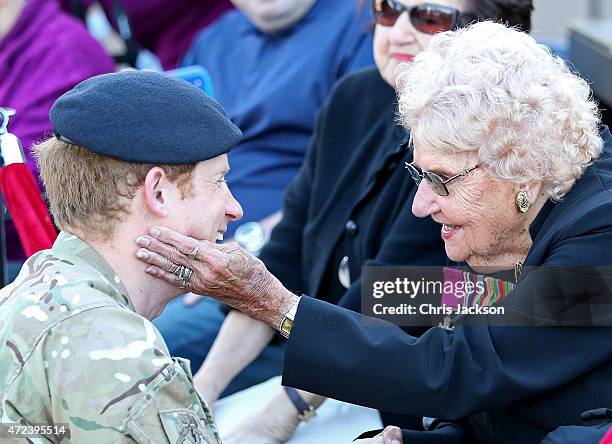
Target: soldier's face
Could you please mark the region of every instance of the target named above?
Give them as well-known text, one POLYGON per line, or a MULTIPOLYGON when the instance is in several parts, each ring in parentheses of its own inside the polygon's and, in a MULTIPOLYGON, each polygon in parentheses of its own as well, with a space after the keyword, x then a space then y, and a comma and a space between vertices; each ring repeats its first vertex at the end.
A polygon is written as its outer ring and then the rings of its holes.
POLYGON ((211 241, 221 238, 227 229, 227 225, 231 221, 240 219, 243 214, 242 208, 233 196, 225 180, 225 175, 229 170, 227 155, 223 155, 198 163, 192 176, 194 192, 192 196, 181 200, 175 207, 173 217, 182 227, 181 231, 187 235, 199 239, 205 239, 211 241))

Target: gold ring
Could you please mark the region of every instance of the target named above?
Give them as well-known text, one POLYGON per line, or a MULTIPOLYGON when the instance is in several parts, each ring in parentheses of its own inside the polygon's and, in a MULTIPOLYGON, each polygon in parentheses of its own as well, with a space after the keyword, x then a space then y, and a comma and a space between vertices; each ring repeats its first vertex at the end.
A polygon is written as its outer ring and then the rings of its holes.
POLYGON ((199 250, 199 245, 196 245, 195 249, 188 255, 189 258, 193 260, 197 260, 197 254, 199 250))

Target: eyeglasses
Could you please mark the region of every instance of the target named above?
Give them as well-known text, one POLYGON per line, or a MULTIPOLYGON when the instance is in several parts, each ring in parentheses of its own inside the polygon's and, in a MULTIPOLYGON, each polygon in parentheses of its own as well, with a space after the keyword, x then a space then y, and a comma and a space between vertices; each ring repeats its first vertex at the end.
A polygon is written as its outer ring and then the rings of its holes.
POLYGON ((393 26, 403 12, 407 12, 414 28, 423 33, 430 34, 452 30, 466 26, 477 19, 477 16, 470 14, 465 14, 454 8, 442 5, 425 3, 409 7, 402 4, 394 0, 372 0, 373 13, 377 24, 384 26, 393 26))
POLYGON ((425 179, 433 192, 440 196, 445 197, 449 195, 447 184, 460 177, 466 176, 481 165, 478 164, 471 168, 466 169, 456 175, 449 178, 439 174, 427 171, 421 171, 416 167, 414 166, 414 162, 411 163, 405 162, 405 167, 409 172, 418 187, 423 179, 425 179))

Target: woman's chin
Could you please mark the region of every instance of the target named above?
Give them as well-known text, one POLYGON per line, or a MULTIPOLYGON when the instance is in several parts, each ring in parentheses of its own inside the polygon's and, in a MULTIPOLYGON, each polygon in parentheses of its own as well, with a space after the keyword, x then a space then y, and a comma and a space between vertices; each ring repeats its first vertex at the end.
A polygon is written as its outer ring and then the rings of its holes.
POLYGON ((445 243, 445 248, 447 256, 451 261, 458 262, 462 262, 466 260, 467 256, 464 250, 460 250, 455 247, 456 246, 451 246, 447 243, 445 243))

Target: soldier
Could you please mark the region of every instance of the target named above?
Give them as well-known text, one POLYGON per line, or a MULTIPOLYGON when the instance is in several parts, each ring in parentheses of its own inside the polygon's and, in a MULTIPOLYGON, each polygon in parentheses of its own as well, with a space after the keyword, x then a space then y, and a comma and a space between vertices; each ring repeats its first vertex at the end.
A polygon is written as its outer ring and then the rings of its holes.
MULTIPOLYGON (((0 340, 5 347, 0 348, 0 422, 41 426, 47 440, 77 443, 92 442, 220 443, 211 412, 193 388, 189 361, 171 357, 160 334, 150 321, 172 300, 185 290, 152 279, 135 257, 137 246, 132 239, 152 224, 167 224, 203 240, 221 239, 229 221, 241 218, 242 210, 223 180, 228 170, 227 152, 241 140, 241 132, 229 121, 221 107, 195 86, 162 74, 147 72, 127 72, 97 76, 83 82, 57 100, 50 113, 55 135, 35 148, 54 219, 62 231, 52 249, 37 253, 26 262, 15 282, 0 291, 0 340)), ((168 265, 184 288, 192 270, 168 265)))

